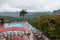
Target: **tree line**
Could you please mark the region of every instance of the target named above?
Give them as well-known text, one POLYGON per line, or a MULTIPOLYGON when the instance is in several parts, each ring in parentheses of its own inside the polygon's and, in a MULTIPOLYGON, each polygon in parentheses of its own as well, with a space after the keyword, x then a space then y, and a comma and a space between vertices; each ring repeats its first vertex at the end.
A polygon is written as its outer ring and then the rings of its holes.
POLYGON ((45 14, 47 15, 42 15, 39 17, 35 18, 30 21, 30 25, 31 24, 40 31, 42 31, 44 34, 45 35, 49 38, 53 39, 54 40, 60 40, 60 15, 50 14, 45 14))

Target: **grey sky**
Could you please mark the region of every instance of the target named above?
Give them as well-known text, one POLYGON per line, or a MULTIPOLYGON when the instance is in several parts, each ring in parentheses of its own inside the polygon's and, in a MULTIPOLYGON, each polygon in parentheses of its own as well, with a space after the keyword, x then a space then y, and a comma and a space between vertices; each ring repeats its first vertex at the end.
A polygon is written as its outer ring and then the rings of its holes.
POLYGON ((6 11, 15 11, 13 12, 18 11, 21 9, 27 9, 29 11, 50 11, 60 9, 60 0, 0 0, 0 10, 1 12, 6 11))

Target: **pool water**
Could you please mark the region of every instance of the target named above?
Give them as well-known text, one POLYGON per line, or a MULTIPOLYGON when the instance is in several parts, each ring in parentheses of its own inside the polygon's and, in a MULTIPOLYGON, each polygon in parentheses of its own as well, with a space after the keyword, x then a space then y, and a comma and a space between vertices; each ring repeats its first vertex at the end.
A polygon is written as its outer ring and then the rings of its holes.
POLYGON ((12 27, 24 27, 24 24, 22 23, 12 23, 8 24, 5 24, 6 29, 7 28, 12 27))
MULTIPOLYGON (((5 24, 5 28, 14 27, 24 27, 24 24, 22 23, 7 23, 9 24, 5 24)), ((7 32, 8 34, 16 32, 14 33, 17 33, 21 31, 14 30, 11 30, 3 32, 5 35, 6 33, 7 32)))

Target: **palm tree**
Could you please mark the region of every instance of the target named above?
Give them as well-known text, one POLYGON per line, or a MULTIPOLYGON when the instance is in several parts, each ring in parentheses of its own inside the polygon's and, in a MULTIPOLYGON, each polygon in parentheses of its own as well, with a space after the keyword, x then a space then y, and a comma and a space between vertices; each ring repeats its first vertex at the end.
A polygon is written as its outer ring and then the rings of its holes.
POLYGON ((20 11, 20 16, 23 16, 23 20, 25 20, 25 16, 27 13, 27 11, 23 9, 20 11))

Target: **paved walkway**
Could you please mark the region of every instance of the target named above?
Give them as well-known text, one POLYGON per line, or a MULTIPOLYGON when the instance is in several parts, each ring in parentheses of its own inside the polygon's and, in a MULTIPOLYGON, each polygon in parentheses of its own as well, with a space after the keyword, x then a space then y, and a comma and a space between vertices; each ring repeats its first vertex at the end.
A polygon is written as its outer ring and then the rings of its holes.
POLYGON ((25 40, 21 37, 17 36, 13 36, 13 40, 25 40))
POLYGON ((51 40, 49 39, 44 35, 42 33, 42 38, 45 40, 51 40))
MULTIPOLYGON (((32 37, 30 38, 29 38, 26 36, 20 37, 15 35, 14 37, 13 35, 13 40, 31 40, 32 39, 33 40, 32 37)), ((37 40, 36 37, 33 37, 34 39, 35 40, 37 40)))
POLYGON ((26 35, 22 37, 17 36, 13 36, 13 40, 29 40, 29 39, 26 35))

